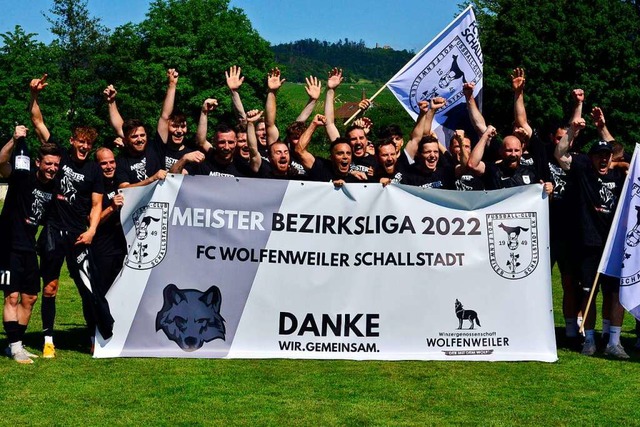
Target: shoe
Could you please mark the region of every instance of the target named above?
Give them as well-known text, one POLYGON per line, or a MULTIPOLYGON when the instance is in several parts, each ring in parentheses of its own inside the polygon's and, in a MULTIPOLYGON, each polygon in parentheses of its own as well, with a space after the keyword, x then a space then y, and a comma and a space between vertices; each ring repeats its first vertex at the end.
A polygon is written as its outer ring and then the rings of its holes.
POLYGON ((35 354, 32 353, 25 348, 23 346, 22 350, 28 357, 34 359, 39 358, 39 356, 35 354))
POLYGON ((55 358, 55 348, 53 344, 51 343, 45 343, 44 345, 42 358, 55 358))
POLYGON ((6 357, 12 358, 12 356, 10 346, 9 346, 5 348, 4 353, 6 357))
POLYGON ((612 356, 619 359, 629 359, 630 357, 625 351, 621 344, 619 344, 615 346, 611 345, 607 345, 606 350, 605 348, 604 354, 608 356, 612 356))
POLYGON ((582 349, 581 354, 585 355, 590 356, 594 355, 596 351, 596 346, 595 341, 587 340, 586 340, 583 345, 582 349))
POLYGON ((21 349, 11 356, 17 362, 21 364, 32 364, 34 363, 32 359, 25 353, 24 349, 21 349))

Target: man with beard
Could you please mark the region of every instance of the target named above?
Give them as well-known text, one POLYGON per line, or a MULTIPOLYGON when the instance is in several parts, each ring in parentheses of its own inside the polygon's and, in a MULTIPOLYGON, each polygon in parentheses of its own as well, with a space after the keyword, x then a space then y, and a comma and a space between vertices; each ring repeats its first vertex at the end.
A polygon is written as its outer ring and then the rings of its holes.
POLYGON ((110 149, 103 147, 96 151, 96 161, 102 170, 105 189, 102 206, 102 211, 98 228, 92 244, 93 250, 96 257, 96 263, 97 269, 100 273, 99 290, 100 294, 103 298, 111 286, 122 267, 126 251, 126 241, 121 225, 119 212, 124 203, 124 197, 119 191, 115 180, 116 168, 116 161, 113 153, 110 149))
MULTIPOLYGON (((397 184, 402 183, 407 183, 406 178, 411 172, 411 168, 408 159, 409 154, 405 151, 399 155, 398 150, 402 150, 403 140, 393 136, 387 131, 386 133, 387 137, 380 140, 376 147, 376 171, 373 180, 381 183, 386 186, 391 183, 397 184)), ((429 110, 429 102, 425 101, 420 101, 418 105, 420 109, 420 114, 411 135, 411 140, 408 142, 407 147, 417 147, 425 131, 426 126, 430 126, 430 120, 432 120, 434 112, 429 110)), ((412 151, 414 157, 416 150, 412 151)), ((410 159, 413 163, 413 157, 410 159)))
POLYGON ((455 189, 459 191, 464 191, 483 190, 484 186, 481 178, 475 175, 468 167, 468 161, 471 151, 471 141, 465 134, 464 130, 456 130, 450 139, 449 150, 445 152, 443 156, 450 164, 454 165, 455 185, 455 189))
MULTIPOLYGON (((104 90, 105 98, 108 104, 110 122, 115 132, 124 142, 124 150, 120 152, 117 159, 116 178, 119 188, 144 186, 156 181, 166 179, 164 149, 159 138, 153 140, 151 144, 147 144, 148 136, 144 124, 138 119, 123 120, 118 110, 116 100, 117 90, 111 85, 104 90)), ((173 128, 179 133, 183 131, 173 128)))
MULTIPOLYGON (((490 143, 491 139, 496 136, 496 130, 490 124, 472 151, 469 158, 468 166, 471 171, 484 179, 485 189, 492 190, 539 183, 543 183, 534 166, 529 164, 523 164, 519 161, 522 155, 522 141, 513 135, 510 135, 504 138, 499 149, 499 153, 501 160, 495 163, 492 162, 486 163, 482 161, 486 146, 490 143)), ((550 195, 553 190, 553 185, 549 182, 544 182, 544 192, 550 195)))
MULTIPOLYGON (((236 177, 247 176, 257 172, 261 163, 259 152, 251 153, 248 169, 244 163, 239 163, 236 158, 236 134, 234 130, 226 124, 219 124, 216 129, 216 134, 215 141, 212 148, 204 155, 200 152, 193 152, 188 154, 181 159, 172 167, 171 172, 195 175, 202 175, 236 177)), ((262 115, 256 109, 247 113, 247 120, 262 115)))
POLYGON ((3 324, 8 341, 10 355, 17 362, 23 364, 33 364, 32 357, 38 357, 24 349, 22 342, 40 287, 40 273, 36 251, 36 235, 38 227, 42 222, 50 206, 54 189, 54 180, 59 168, 61 153, 59 148, 53 144, 43 144, 40 148, 34 170, 19 167, 13 168, 11 158, 18 140, 26 137, 27 127, 17 125, 12 138, 0 151, 0 178, 9 178, 9 187, 0 218, 0 231, 4 240, 0 249, 0 287, 4 293, 3 324))
MULTIPOLYGON (((367 177, 373 177, 375 171, 376 163, 375 156, 369 155, 366 151, 368 141, 364 129, 355 125, 351 125, 345 132, 346 136, 345 139, 350 143, 352 154, 352 170, 358 172, 364 173, 367 177)), ((335 109, 334 105, 335 99, 335 91, 343 81, 342 70, 334 67, 329 73, 327 85, 325 104, 326 132, 331 142, 335 141, 340 135, 335 124, 335 109)), ((366 100, 361 102, 361 109, 366 109, 371 104, 366 100)))
MULTIPOLYGON (((584 119, 573 120, 567 134, 562 137, 555 150, 555 157, 564 170, 568 172, 568 177, 572 184, 575 195, 574 204, 577 208, 575 221, 578 227, 576 251, 579 262, 579 280, 583 287, 582 312, 586 312, 591 287, 602 284, 603 293, 608 293, 610 329, 609 341, 604 354, 623 359, 630 358, 620 343, 620 335, 624 312, 619 300, 619 280, 601 274, 599 283, 595 283, 598 267, 613 219, 625 176, 625 172, 618 168, 611 168, 612 146, 606 141, 597 141, 590 149, 588 155, 568 152, 575 135, 586 125, 584 119)), ((583 355, 593 355, 596 350, 594 326, 596 316, 594 297, 584 319, 585 340, 582 350, 583 355)))
POLYGON ((333 182, 336 187, 340 187, 346 182, 359 182, 366 181, 366 175, 356 172, 350 171, 352 153, 350 143, 344 138, 338 138, 331 143, 330 148, 330 159, 317 158, 308 151, 307 147, 311 140, 313 134, 318 127, 326 125, 326 120, 324 116, 317 114, 309 126, 301 136, 296 148, 296 156, 307 172, 310 180, 324 182, 333 182))
MULTIPOLYGON (((426 135, 419 140, 415 161, 408 169, 408 173, 404 183, 425 188, 454 189, 454 173, 452 164, 441 159, 441 150, 445 149, 440 143, 437 137, 431 131, 432 124, 436 111, 444 106, 447 101, 441 97, 436 97, 429 100, 428 105, 428 110, 422 114, 425 116, 422 135, 426 135)), ((427 107, 422 105, 421 109, 427 107)))
MULTIPOLYGON (((53 330, 55 318, 55 298, 57 294, 61 267, 66 257, 67 266, 82 298, 83 313, 88 326, 98 323, 98 327, 104 338, 109 338, 112 333, 113 320, 107 307, 98 303, 93 292, 96 282, 95 267, 90 246, 96 233, 100 218, 103 193, 103 184, 102 175, 98 166, 87 158, 98 135, 94 128, 80 127, 74 129, 70 141, 71 147, 67 152, 63 152, 60 164, 61 173, 55 178, 55 192, 50 215, 40 236, 43 247, 41 254, 42 268, 42 276, 44 285, 41 311, 43 328, 45 339, 43 358, 55 358, 55 348, 53 342, 53 330)), ((33 79, 30 84, 31 99, 29 108, 32 122, 39 140, 43 143, 55 141, 44 122, 38 101, 39 94, 47 85, 46 74, 40 79, 33 79)))

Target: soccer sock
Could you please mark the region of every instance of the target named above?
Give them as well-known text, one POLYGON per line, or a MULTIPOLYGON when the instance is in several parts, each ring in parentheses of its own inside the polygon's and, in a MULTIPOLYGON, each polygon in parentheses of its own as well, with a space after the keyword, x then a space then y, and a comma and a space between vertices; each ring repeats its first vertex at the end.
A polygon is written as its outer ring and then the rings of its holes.
POLYGON ((43 334, 46 336, 53 337, 53 332, 55 316, 56 312, 55 297, 43 297, 41 307, 41 313, 43 329, 43 334))
POLYGON ((565 320, 566 336, 571 338, 576 337, 577 337, 579 327, 577 322, 577 318, 565 318, 565 320))
POLYGON ((621 326, 610 326, 609 339, 608 345, 611 346, 617 346, 620 344, 621 326))
POLYGON ((19 325, 17 321, 5 321, 3 322, 5 333, 6 331, 7 338, 10 345, 20 340, 19 333, 19 325))
POLYGON ((23 325, 18 323, 17 332, 17 337, 20 342, 22 342, 24 336, 27 328, 27 325, 23 325))
POLYGON ((610 332, 610 320, 608 319, 602 319, 602 334, 609 334, 610 332))
POLYGON ((587 330, 585 330, 585 341, 589 341, 594 342, 595 340, 595 330, 591 329, 587 330))

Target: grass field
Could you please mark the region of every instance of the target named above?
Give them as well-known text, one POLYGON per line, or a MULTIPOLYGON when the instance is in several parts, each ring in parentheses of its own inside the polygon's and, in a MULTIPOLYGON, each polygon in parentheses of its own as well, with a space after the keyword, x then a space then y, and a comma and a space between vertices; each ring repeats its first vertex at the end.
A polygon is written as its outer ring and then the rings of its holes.
MULTIPOLYGON (((212 425, 422 425, 426 424, 553 425, 638 425, 638 410, 632 386, 639 373, 639 355, 634 352, 630 361, 609 360, 601 356, 588 358, 561 346, 558 363, 418 362, 367 362, 343 361, 160 359, 91 359, 83 325, 79 298, 72 282, 65 273, 59 296, 56 341, 58 356, 55 360, 38 359, 34 365, 19 365, 8 358, 0 358, 0 405, 3 409, 0 425, 212 425)), ((41 349, 39 303, 24 341, 27 346, 38 353, 41 349)), ((555 273, 553 285, 557 331, 562 329, 558 277, 555 273)), ((635 340, 632 321, 627 315, 622 341, 630 350, 635 340)), ((0 335, 0 347, 6 347, 5 335, 0 335)))

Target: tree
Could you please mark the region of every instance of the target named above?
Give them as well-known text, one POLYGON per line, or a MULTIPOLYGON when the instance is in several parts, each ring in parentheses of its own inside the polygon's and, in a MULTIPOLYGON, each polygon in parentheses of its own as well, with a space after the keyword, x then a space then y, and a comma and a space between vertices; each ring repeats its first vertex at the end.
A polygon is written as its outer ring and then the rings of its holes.
POLYGON ((50 10, 51 16, 45 15, 46 20, 51 24, 50 30, 57 38, 50 47, 58 56, 58 68, 51 71, 51 85, 63 84, 67 90, 66 106, 57 110, 58 115, 49 116, 50 124, 53 128, 60 126, 57 131, 62 135, 66 134, 73 125, 89 125, 99 127, 105 122, 98 114, 102 82, 96 79, 96 59, 104 49, 109 31, 100 23, 100 19, 91 17, 88 12, 86 0, 54 0, 53 5, 50 10))
MULTIPOLYGON (((484 57, 484 112, 487 120, 503 131, 510 131, 512 116, 512 94, 510 88, 509 73, 514 67, 521 66, 527 70, 526 100, 528 115, 537 128, 567 118, 571 101, 569 95, 572 88, 583 87, 587 96, 586 112, 593 106, 602 106, 615 137, 628 144, 640 140, 640 104, 636 101, 640 95, 637 75, 640 62, 640 15, 636 2, 617 0, 592 0, 581 2, 565 0, 545 0, 529 3, 512 0, 475 0, 484 57)), ((593 130, 587 137, 596 138, 593 130)))
POLYGON ((120 27, 115 32, 107 49, 114 66, 104 68, 106 79, 118 89, 119 106, 124 117, 138 117, 150 125, 156 123, 166 88, 166 69, 175 68, 180 74, 176 103, 176 108, 186 112, 190 119, 197 118, 204 99, 212 97, 219 99, 220 106, 215 115, 231 121, 231 103, 225 80, 224 72, 232 65, 242 66, 242 73, 246 78, 241 90, 242 99, 248 108, 264 108, 266 73, 274 64, 269 45, 252 27, 250 22, 242 10, 230 7, 228 0, 156 0, 151 3, 147 19, 137 26, 120 27))
MULTIPOLYGON (((50 55, 50 50, 43 44, 34 40, 36 34, 31 33, 27 34, 20 26, 16 26, 14 31, 0 34, 3 44, 0 48, 0 72, 3 77, 0 81, 0 147, 12 136, 16 124, 23 124, 29 126, 29 115, 26 110, 29 98, 29 82, 30 78, 55 65, 50 55)), ((34 145, 38 145, 34 139, 34 145)))

